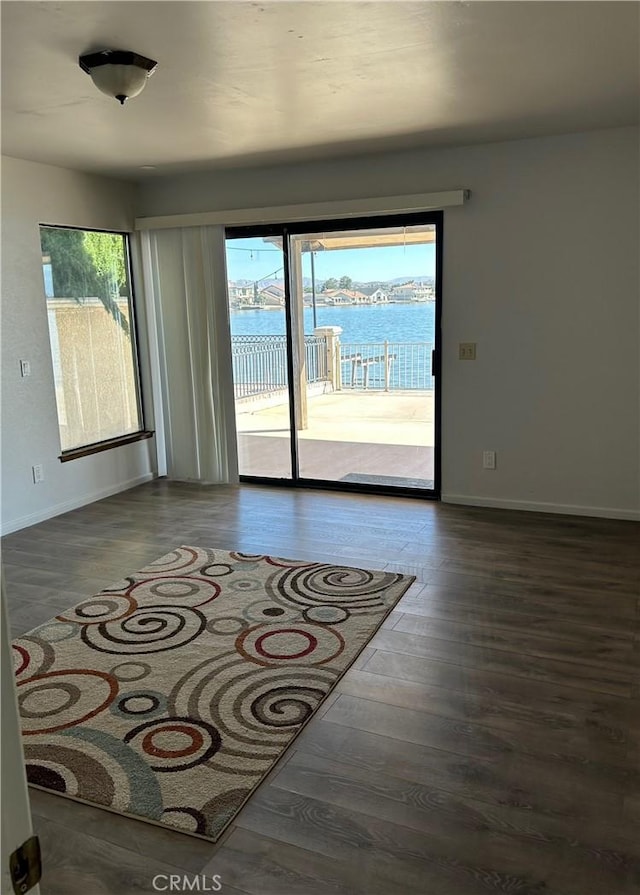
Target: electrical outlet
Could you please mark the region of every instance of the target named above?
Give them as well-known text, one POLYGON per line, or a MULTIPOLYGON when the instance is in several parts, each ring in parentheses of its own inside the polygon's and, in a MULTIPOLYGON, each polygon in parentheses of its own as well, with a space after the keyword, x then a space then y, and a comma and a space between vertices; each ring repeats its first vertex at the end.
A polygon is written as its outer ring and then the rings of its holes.
POLYGON ((20 367, 21 375, 23 378, 31 375, 31 368, 29 360, 20 360, 20 367))
POLYGON ((476 342, 461 343, 459 345, 459 360, 476 360, 476 342))
POLYGON ((483 452, 483 468, 486 469, 492 470, 496 469, 496 452, 494 451, 488 450, 483 452))
POLYGON ((35 484, 40 483, 44 481, 44 475, 43 468, 42 464, 37 464, 32 466, 33 482, 35 484))

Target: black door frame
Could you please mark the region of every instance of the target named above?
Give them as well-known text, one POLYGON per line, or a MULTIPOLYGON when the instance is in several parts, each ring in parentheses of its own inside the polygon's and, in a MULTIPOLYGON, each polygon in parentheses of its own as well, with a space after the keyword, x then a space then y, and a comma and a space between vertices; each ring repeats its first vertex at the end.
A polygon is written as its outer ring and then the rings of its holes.
POLYGON ((424 212, 304 221, 292 223, 233 226, 225 228, 225 239, 278 236, 283 240, 283 251, 288 384, 289 398, 291 465, 292 479, 241 475, 240 480, 244 482, 292 487, 404 496, 426 499, 439 499, 441 492, 441 346, 443 243, 443 211, 424 212), (349 482, 335 482, 319 479, 302 478, 299 474, 298 449, 295 421, 295 405, 292 339, 291 289, 289 263, 289 237, 305 233, 410 226, 421 224, 435 225, 436 231, 434 350, 432 364, 432 373, 435 378, 434 399, 434 489, 422 489, 385 485, 362 484, 349 482))

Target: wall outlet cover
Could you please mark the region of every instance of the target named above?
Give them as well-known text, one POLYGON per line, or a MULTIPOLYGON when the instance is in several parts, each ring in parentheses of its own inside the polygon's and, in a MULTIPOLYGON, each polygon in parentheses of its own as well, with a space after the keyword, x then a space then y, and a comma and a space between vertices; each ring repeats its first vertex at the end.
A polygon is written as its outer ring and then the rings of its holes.
POLYGON ((493 470, 496 468, 496 455, 495 451, 483 451, 483 468, 493 470))
POLYGON ((459 342, 459 360, 476 360, 476 342, 459 342))

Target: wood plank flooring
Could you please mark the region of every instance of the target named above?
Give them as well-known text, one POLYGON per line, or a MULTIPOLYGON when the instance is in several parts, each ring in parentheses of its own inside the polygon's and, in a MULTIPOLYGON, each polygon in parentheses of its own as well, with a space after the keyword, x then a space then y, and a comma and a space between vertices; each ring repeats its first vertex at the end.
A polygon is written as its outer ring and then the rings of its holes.
POLYGON ((216 846, 39 791, 31 791, 34 823, 44 848, 43 895, 117 895, 152 892, 156 873, 222 878, 224 895, 475 895, 498 892, 522 895, 629 895, 640 891, 640 527, 634 523, 449 506, 415 500, 250 486, 206 488, 156 481, 9 536, 2 543, 13 634, 20 634, 182 543, 405 571, 418 579, 337 687, 216 846))

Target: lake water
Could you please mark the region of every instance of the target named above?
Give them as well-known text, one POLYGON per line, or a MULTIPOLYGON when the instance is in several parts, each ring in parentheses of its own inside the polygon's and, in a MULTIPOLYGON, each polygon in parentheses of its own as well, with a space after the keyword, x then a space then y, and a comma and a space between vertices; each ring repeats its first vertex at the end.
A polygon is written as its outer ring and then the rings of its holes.
MULTIPOLYGON (((386 339, 391 342, 434 342, 435 324, 435 302, 426 303, 337 306, 321 306, 317 308, 317 326, 333 325, 342 327, 340 338, 343 343, 381 342, 386 339)), ((231 312, 231 335, 283 335, 285 331, 285 316, 283 310, 245 310, 231 312)), ((313 316, 311 308, 304 308, 305 334, 313 334, 313 316)))

